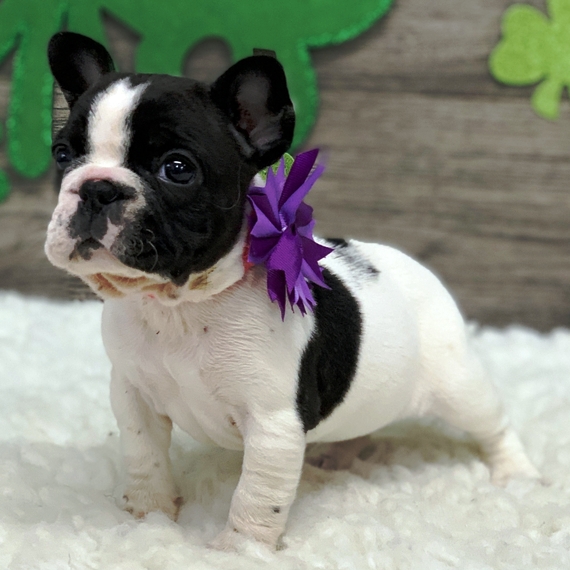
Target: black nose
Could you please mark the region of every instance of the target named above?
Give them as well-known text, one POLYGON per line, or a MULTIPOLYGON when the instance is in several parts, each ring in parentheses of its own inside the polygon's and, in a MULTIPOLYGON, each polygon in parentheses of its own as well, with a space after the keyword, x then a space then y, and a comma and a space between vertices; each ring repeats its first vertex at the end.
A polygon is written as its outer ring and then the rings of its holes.
POLYGON ((119 200, 123 200, 129 197, 126 188, 107 180, 88 180, 82 184, 79 190, 79 195, 82 200, 94 206, 101 208, 119 200))

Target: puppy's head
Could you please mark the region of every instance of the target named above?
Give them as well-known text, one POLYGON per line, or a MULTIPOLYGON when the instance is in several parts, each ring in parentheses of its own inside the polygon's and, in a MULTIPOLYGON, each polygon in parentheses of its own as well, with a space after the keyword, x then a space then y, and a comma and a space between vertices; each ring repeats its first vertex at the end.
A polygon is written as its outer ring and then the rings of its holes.
POLYGON ((212 293, 240 277, 238 267, 241 257, 247 189, 255 173, 276 161, 290 146, 293 134, 294 114, 282 67, 273 57, 253 56, 239 61, 210 86, 189 79, 162 75, 115 73, 111 57, 103 46, 84 36, 63 31, 51 38, 48 53, 51 69, 70 107, 69 120, 53 141, 53 157, 63 174, 58 203, 47 231, 46 252, 51 263, 83 278, 104 297, 122 295, 129 291, 152 291, 174 301, 187 297, 182 292, 207 283, 207 274, 217 271, 217 286, 209 287, 212 293))

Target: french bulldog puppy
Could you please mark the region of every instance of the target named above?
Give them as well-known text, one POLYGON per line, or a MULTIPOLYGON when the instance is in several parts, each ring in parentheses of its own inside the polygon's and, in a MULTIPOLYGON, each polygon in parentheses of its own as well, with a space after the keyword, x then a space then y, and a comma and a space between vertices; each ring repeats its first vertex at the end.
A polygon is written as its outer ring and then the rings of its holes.
POLYGON ((320 241, 335 250, 320 263, 329 289, 315 287, 316 310, 304 316, 289 309, 283 320, 278 306, 267 297, 265 266, 246 263, 248 233, 246 193, 256 173, 279 159, 292 143, 294 114, 282 66, 270 56, 253 56, 239 61, 211 85, 175 76, 117 73, 105 47, 84 36, 62 31, 49 44, 49 65, 70 106, 70 117, 53 142, 53 156, 63 175, 58 203, 48 229, 45 251, 52 264, 84 279, 104 301, 102 330, 105 347, 112 364, 111 403, 120 429, 126 472, 124 508, 138 517, 159 509, 175 520, 181 503, 171 472, 169 449, 173 422, 198 441, 244 451, 242 473, 231 503, 227 524, 212 545, 231 550, 243 534, 274 547, 283 531, 297 489, 307 442, 340 441, 363 436, 399 419, 434 415, 469 433, 480 443, 488 459, 492 480, 501 485, 514 475, 539 477, 505 416, 494 389, 467 345, 464 322, 451 296, 431 272, 394 248, 350 240, 320 241))

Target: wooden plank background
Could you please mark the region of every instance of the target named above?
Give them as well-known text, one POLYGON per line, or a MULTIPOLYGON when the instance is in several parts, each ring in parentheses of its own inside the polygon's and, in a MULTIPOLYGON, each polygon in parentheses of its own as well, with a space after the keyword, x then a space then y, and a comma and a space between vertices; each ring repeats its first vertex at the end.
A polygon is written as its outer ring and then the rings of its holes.
MULTIPOLYGON (((530 106, 531 88, 511 88, 496 83, 488 73, 487 58, 499 39, 501 16, 511 0, 397 0, 391 13, 364 35, 349 43, 313 52, 321 94, 321 107, 318 123, 306 147, 320 146, 328 153, 328 170, 309 199, 315 208, 318 234, 332 236, 346 236, 392 244, 423 260, 445 279, 468 317, 487 324, 502 325, 518 322, 544 330, 557 326, 570 326, 570 104, 563 102, 560 121, 549 122, 536 116, 530 106)), ((79 282, 50 267, 43 255, 44 232, 56 198, 52 188, 53 172, 39 180, 27 180, 10 174, 15 187, 8 201, 0 207, 0 287, 59 297, 82 296, 86 291, 79 282)), ((227 66, 228 52, 220 42, 212 41, 199 46, 189 57, 184 73, 205 80, 212 79, 227 66)), ((114 54, 124 70, 132 67, 136 36, 117 22, 107 20, 107 31, 114 54)), ((5 117, 11 67, 9 62, 0 67, 0 117, 5 117)), ((4 148, 0 147, 0 167, 7 167, 4 148)), ((543 0, 527 2, 545 11, 543 0)))

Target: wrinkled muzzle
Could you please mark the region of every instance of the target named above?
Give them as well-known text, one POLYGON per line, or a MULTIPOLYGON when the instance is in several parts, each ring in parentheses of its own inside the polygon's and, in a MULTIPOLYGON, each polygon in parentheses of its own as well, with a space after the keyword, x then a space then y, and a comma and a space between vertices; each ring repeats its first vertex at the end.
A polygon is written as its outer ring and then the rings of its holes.
POLYGON ((129 269, 118 261, 116 254, 120 247, 117 240, 124 228, 136 218, 136 212, 145 205, 141 180, 131 171, 122 167, 108 167, 93 165, 84 165, 68 173, 63 180, 58 203, 48 227, 45 249, 46 254, 51 263, 72 273, 81 276, 100 271, 113 271, 121 273, 130 273, 129 269))

